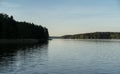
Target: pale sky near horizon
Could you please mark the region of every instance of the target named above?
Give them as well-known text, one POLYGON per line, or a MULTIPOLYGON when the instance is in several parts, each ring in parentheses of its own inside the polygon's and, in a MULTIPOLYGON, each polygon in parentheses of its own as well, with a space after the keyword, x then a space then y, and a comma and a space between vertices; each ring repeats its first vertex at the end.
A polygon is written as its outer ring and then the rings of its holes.
POLYGON ((47 27, 51 36, 59 36, 69 34, 74 34, 90 32, 106 31, 109 32, 113 31, 114 32, 120 32, 120 0, 0 0, 0 13, 5 13, 9 15, 13 15, 16 20, 21 21, 33 22, 33 23, 47 27))

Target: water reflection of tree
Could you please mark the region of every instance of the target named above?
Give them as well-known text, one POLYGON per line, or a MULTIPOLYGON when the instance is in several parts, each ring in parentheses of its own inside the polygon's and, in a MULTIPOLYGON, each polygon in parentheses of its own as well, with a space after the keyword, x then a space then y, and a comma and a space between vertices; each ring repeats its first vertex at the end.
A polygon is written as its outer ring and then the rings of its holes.
POLYGON ((47 61, 48 53, 48 43, 44 43, 46 44, 42 44, 28 45, 0 45, 0 73, 5 72, 11 73, 14 72, 24 69, 26 69, 30 67, 33 68, 38 64, 43 64, 40 62, 44 62, 47 61))

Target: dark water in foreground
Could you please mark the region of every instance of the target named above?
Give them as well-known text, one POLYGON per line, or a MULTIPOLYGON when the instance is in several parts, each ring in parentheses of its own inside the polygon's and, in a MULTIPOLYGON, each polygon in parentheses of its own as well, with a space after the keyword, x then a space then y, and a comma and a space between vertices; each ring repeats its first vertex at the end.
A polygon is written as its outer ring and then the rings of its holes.
POLYGON ((120 40, 63 40, 56 40, 58 39, 50 41, 48 44, 40 45, 36 45, 28 47, 22 47, 16 48, 17 46, 15 45, 16 47, 10 47, 6 46, 6 48, 1 48, 0 55, 0 74, 120 74, 120 40), (1 49, 5 49, 10 51, 9 52, 4 51, 1 49))

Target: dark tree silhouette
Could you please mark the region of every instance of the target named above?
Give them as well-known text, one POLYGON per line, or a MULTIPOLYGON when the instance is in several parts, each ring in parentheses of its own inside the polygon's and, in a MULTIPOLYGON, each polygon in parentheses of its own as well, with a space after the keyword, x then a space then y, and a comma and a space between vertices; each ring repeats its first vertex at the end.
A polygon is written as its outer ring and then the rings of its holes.
POLYGON ((19 22, 15 20, 14 20, 13 16, 10 16, 10 17, 6 14, 0 13, 0 39, 35 39, 44 40, 48 40, 49 35, 48 30, 47 28, 43 27, 40 25, 36 25, 32 23, 24 22, 19 22))

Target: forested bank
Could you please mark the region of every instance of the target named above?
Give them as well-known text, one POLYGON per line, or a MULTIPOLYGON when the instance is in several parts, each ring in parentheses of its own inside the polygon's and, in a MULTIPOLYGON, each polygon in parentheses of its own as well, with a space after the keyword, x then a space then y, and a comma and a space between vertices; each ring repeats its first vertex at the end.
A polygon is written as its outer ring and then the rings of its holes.
POLYGON ((96 32, 92 33, 88 33, 80 34, 70 35, 66 35, 62 36, 62 38, 67 39, 120 39, 120 32, 96 32))
POLYGON ((0 39, 33 39, 44 40, 48 40, 49 36, 48 29, 45 27, 40 26, 42 25, 37 25, 33 23, 23 22, 16 21, 13 17, 14 16, 9 16, 6 14, 0 13, 0 39))

